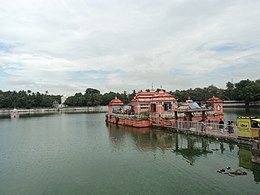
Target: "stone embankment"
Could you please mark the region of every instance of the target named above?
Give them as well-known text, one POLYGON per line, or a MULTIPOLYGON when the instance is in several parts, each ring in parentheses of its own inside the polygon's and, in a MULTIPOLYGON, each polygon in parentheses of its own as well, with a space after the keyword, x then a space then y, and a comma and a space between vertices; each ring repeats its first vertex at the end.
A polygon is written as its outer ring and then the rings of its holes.
MULTIPOLYGON (((225 100, 223 106, 225 108, 244 108, 246 107, 246 103, 243 101, 229 100, 225 100)), ((249 105, 250 108, 256 108, 260 107, 260 101, 253 101, 255 102, 250 102, 249 105)))
MULTIPOLYGON (((74 107, 56 108, 44 108, 26 109, 16 109, 19 114, 38 114, 53 113, 57 113, 61 112, 65 113, 78 112, 97 113, 106 113, 107 111, 107 107, 105 106, 98 106, 94 107, 74 107)), ((14 109, 1 109, 0 111, 0 115, 6 115, 10 114, 10 112, 14 109)))

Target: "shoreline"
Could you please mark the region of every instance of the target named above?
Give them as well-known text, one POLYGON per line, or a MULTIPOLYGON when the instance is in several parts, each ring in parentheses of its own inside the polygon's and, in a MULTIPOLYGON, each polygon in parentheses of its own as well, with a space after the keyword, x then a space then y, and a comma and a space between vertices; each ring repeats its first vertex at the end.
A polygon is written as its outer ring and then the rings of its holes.
MULTIPOLYGON (((106 113, 107 111, 106 106, 97 106, 95 107, 73 107, 55 108, 42 108, 24 109, 16 109, 16 110, 20 115, 29 114, 39 114, 56 113, 70 113, 68 112, 75 113, 79 112, 96 113, 106 113)), ((0 109, 0 115, 9 115, 13 109, 0 109)))
POLYGON ((223 107, 226 108, 243 108, 247 109, 254 108, 259 108, 260 106, 260 101, 254 101, 249 103, 248 106, 246 105, 245 101, 228 100, 227 100, 223 102, 223 107))

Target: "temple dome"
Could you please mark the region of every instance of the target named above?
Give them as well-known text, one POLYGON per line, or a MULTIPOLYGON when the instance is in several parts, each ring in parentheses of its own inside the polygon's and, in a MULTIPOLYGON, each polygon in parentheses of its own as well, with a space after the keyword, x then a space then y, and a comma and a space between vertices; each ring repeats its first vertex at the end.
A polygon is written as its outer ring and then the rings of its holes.
POLYGON ((124 104, 120 99, 114 98, 116 99, 112 99, 109 104, 109 106, 124 106, 124 104))
POLYGON ((212 102, 223 103, 223 100, 214 96, 213 97, 208 99, 207 102, 212 102))

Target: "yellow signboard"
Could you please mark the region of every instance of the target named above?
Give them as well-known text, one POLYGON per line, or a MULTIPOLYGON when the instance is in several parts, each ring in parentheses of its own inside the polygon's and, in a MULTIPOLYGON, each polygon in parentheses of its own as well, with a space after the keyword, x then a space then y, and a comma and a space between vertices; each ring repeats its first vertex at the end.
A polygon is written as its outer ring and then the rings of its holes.
POLYGON ((252 120, 256 120, 248 117, 246 118, 238 118, 237 121, 238 133, 238 137, 253 138, 258 138, 259 136, 259 129, 257 128, 253 128, 251 125, 252 120))

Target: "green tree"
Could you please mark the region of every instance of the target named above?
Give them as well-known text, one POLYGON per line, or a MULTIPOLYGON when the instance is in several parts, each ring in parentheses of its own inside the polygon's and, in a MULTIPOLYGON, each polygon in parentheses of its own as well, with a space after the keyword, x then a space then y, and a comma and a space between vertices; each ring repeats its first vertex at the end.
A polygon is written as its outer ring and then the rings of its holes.
POLYGON ((92 88, 87 88, 85 92, 87 94, 92 94, 96 93, 100 94, 100 91, 96 89, 92 88))
POLYGON ((234 91, 235 87, 233 83, 229 82, 227 82, 226 84, 226 88, 227 87, 225 91, 226 99, 230 100, 234 100, 235 96, 234 95, 234 91))
POLYGON ((245 101, 246 106, 248 107, 250 102, 254 101, 259 100, 257 96, 258 96, 259 90, 259 85, 257 80, 257 82, 251 81, 248 79, 246 80, 242 80, 238 83, 235 84, 235 87, 234 94, 236 98, 236 100, 241 100, 245 101))
POLYGON ((102 96, 101 105, 108 105, 110 101, 116 97, 116 93, 114 92, 109 91, 111 92, 107 93, 106 93, 102 96))

